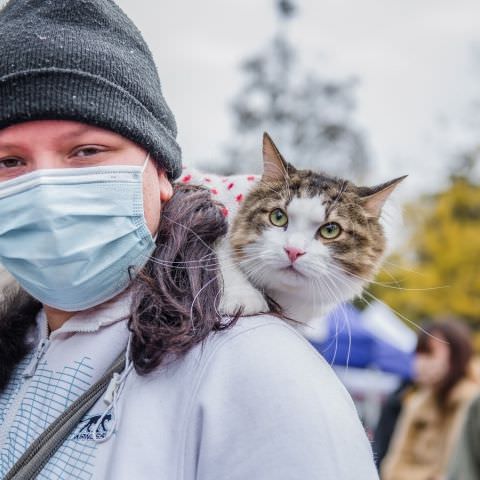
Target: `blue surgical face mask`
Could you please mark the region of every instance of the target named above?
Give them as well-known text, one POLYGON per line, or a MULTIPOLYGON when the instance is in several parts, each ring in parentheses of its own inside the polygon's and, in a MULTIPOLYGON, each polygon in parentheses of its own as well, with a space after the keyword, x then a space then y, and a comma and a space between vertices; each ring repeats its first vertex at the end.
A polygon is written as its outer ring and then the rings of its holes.
POLYGON ((0 184, 0 261, 26 291, 44 304, 66 311, 83 310, 102 303, 114 297, 127 287, 133 275, 144 266, 156 246, 145 221, 143 203, 143 173, 149 156, 142 167, 124 165, 38 170, 0 184))

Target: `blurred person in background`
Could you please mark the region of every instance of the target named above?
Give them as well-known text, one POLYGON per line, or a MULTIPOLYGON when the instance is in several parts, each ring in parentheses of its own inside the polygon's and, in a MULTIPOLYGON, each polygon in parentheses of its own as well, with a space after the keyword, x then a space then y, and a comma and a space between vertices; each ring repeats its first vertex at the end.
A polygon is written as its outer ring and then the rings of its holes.
POLYGON ((404 395, 401 410, 389 448, 380 468, 382 480, 440 480, 444 478, 468 408, 472 401, 480 393, 479 385, 471 368, 471 362, 473 351, 468 328, 459 322, 451 320, 445 322, 433 323, 422 331, 417 342, 415 365, 415 387, 404 395))
POLYGON ((376 466, 379 468, 388 451, 395 428, 399 417, 402 410, 402 406, 405 398, 414 386, 413 378, 405 378, 400 384, 387 398, 384 402, 382 406, 378 422, 374 433, 373 448, 376 466))

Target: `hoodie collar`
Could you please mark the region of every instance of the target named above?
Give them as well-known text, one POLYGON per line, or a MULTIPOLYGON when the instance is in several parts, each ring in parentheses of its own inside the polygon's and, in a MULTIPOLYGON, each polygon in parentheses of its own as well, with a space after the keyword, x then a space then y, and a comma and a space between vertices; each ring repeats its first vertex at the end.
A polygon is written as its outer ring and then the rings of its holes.
MULTIPOLYGON (((120 321, 128 319, 130 317, 132 298, 132 290, 127 290, 116 297, 98 306, 82 311, 76 313, 59 328, 51 333, 49 338, 51 340, 63 334, 80 333, 93 333, 104 327, 120 321)), ((43 307, 38 314, 37 319, 37 324, 40 330, 40 337, 43 339, 48 337, 48 329, 47 318, 43 307)))

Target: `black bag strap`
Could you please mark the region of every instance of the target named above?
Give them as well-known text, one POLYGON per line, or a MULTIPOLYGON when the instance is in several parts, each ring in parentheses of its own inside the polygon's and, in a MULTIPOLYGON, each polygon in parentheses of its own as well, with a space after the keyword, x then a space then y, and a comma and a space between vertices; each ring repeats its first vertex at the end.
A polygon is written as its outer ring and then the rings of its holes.
POLYGON ((85 414, 89 411, 105 392, 112 378, 114 373, 120 373, 124 370, 125 362, 125 352, 122 352, 102 377, 76 400, 58 417, 54 421, 29 447, 18 460, 9 471, 3 480, 32 480, 38 475, 49 460, 63 443, 68 436, 78 424, 85 414))

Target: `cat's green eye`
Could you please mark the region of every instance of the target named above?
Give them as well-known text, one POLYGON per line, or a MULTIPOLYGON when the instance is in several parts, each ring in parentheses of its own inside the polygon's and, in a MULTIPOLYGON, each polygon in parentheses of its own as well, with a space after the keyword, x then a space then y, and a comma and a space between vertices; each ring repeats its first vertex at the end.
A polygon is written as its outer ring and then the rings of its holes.
POLYGON ((319 232, 320 235, 325 239, 329 240, 337 238, 340 234, 342 230, 339 224, 334 222, 330 222, 320 227, 319 232))
POLYGON ((283 227, 287 225, 288 221, 288 217, 286 213, 281 209, 278 208, 273 210, 270 214, 270 222, 275 226, 279 227, 283 227))

